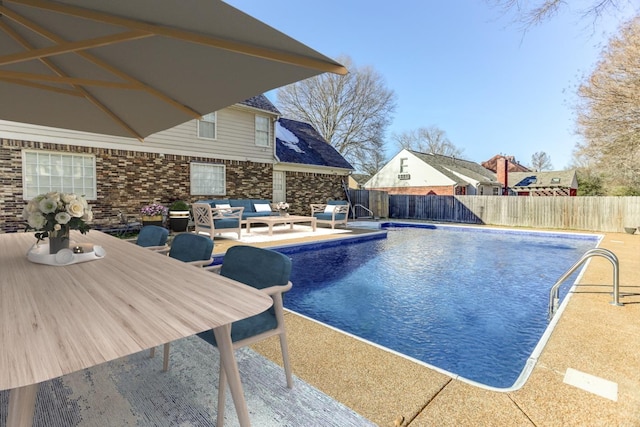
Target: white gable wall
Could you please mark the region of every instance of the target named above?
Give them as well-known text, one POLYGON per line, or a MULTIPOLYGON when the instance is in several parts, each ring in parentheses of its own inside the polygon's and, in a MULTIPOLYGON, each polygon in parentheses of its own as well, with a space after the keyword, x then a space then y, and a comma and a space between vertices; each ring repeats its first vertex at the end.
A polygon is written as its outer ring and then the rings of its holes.
POLYGON ((452 186, 456 183, 451 179, 423 161, 412 153, 404 149, 395 156, 362 187, 366 188, 410 187, 443 186, 452 186), (407 164, 406 172, 401 172, 401 159, 407 158, 406 166, 407 164), (402 180, 397 177, 402 173, 409 173, 410 179, 406 180, 402 180))

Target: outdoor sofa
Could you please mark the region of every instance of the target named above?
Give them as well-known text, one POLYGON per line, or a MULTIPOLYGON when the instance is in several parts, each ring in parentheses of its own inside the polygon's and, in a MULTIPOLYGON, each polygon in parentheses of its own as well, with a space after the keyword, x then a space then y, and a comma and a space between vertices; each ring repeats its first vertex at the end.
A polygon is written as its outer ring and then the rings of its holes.
POLYGON ((246 223, 246 220, 251 217, 278 215, 278 213, 273 211, 271 207, 271 203, 269 200, 261 199, 213 199, 211 200, 201 200, 196 203, 207 203, 213 208, 235 208, 240 207, 244 208, 242 215, 242 220, 243 224, 246 223))

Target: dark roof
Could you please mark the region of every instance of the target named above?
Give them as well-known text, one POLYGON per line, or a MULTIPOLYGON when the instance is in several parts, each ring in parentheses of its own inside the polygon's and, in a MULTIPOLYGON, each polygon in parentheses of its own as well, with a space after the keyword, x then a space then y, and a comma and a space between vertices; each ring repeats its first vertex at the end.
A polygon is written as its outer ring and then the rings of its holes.
POLYGON ((527 172, 514 172, 508 174, 508 179, 509 187, 518 189, 529 188, 572 188, 576 175, 576 170, 565 170, 563 171, 549 171, 527 172))
POLYGON ((465 185, 470 184, 462 177, 467 177, 482 183, 496 183, 496 178, 494 173, 474 162, 458 158, 438 154, 428 153, 424 153, 407 150, 441 173, 461 185, 465 185))
POLYGON ((258 109, 274 113, 279 115, 281 114, 277 108, 272 104, 266 96, 261 94, 262 95, 255 96, 239 103, 240 104, 244 105, 258 109))
POLYGON ((363 184, 367 182, 371 177, 371 175, 367 174, 362 174, 352 173, 351 176, 354 180, 360 184, 363 184))
POLYGON ((333 167, 353 170, 352 165, 343 158, 334 147, 327 143, 323 137, 309 124, 289 119, 280 118, 276 124, 276 154, 281 162, 333 167))

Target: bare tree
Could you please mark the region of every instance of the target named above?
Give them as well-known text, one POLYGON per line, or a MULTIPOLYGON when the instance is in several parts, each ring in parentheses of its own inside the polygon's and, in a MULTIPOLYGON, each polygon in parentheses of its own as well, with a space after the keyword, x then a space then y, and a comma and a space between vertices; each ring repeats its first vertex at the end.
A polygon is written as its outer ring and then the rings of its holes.
POLYGON ((535 171, 551 170, 553 167, 550 156, 545 152, 535 152, 531 157, 531 164, 530 168, 535 171))
MULTIPOLYGON (((485 0, 490 4, 502 10, 504 14, 511 13, 515 13, 515 20, 527 28, 535 26, 554 17, 562 8, 567 8, 576 3, 565 0, 485 0)), ((590 19, 594 24, 602 18, 605 13, 615 14, 621 11, 628 5, 634 6, 633 0, 590 0, 586 2, 581 2, 585 5, 576 11, 582 19, 590 19)))
POLYGON ((428 127, 423 127, 413 130, 404 132, 400 134, 394 134, 392 138, 400 148, 426 153, 440 154, 452 157, 462 157, 463 150, 455 146, 448 138, 445 131, 433 125, 428 127))
POLYGON ((605 184, 611 194, 634 194, 640 190, 640 15, 623 26, 618 36, 612 38, 591 75, 583 81, 578 90, 579 100, 577 107, 577 132, 583 136, 584 142, 576 148, 577 153, 589 159, 591 164, 603 175, 605 184))
POLYGON ((277 103, 284 116, 309 123, 359 171, 367 173, 376 167, 380 160, 380 155, 384 148, 384 133, 391 120, 396 107, 396 97, 394 92, 386 87, 382 77, 371 67, 357 68, 348 56, 337 59, 350 70, 346 76, 326 73, 282 88, 277 91, 277 103))

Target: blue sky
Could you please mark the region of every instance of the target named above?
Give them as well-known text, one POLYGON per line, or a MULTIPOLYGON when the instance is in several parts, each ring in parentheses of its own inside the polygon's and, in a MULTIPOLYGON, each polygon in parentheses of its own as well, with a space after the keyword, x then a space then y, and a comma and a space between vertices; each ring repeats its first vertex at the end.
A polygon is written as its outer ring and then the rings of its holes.
POLYGON ((397 108, 386 136, 388 157, 400 150, 391 140, 391 134, 434 125, 444 130, 452 143, 463 150, 463 157, 480 163, 497 154, 514 155, 520 163, 528 165, 534 152, 543 151, 550 155, 554 169, 562 169, 570 165, 572 151, 579 138, 574 131, 574 109, 576 88, 583 75, 588 75, 596 64, 600 51, 621 18, 606 18, 594 29, 588 20, 579 21, 577 12, 568 10, 525 33, 518 26, 511 24, 512 17, 504 16, 481 0, 459 0, 443 1, 403 0, 395 2, 356 0, 325 0, 312 2, 304 0, 226 0, 230 4, 331 58, 347 54, 358 67, 371 66, 383 77, 387 87, 397 94, 397 108))

